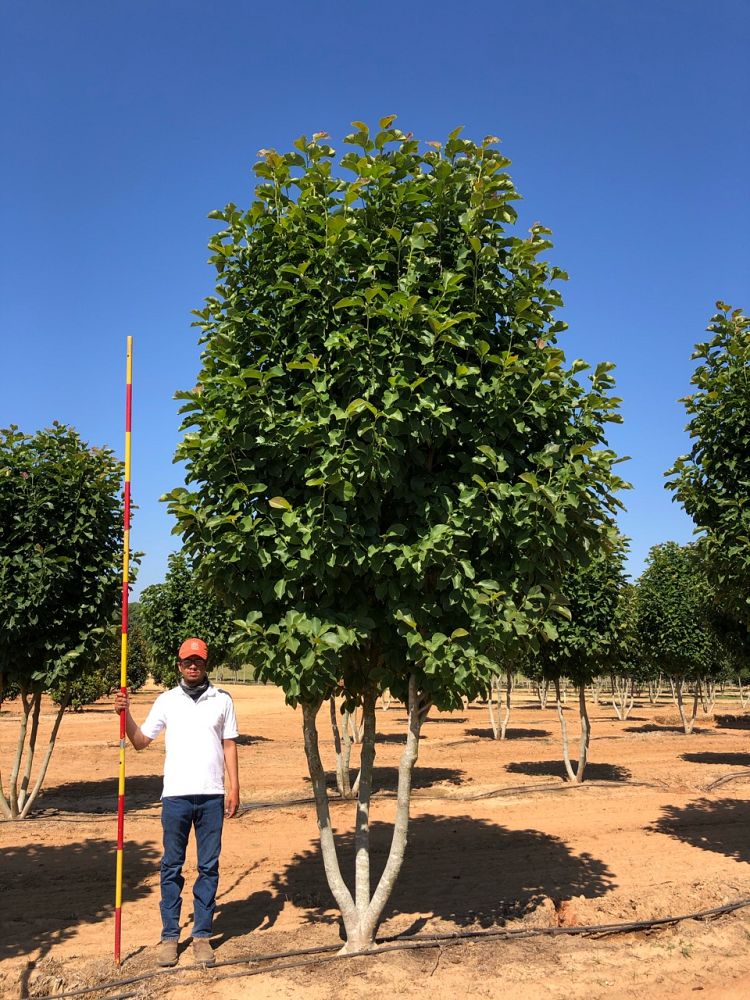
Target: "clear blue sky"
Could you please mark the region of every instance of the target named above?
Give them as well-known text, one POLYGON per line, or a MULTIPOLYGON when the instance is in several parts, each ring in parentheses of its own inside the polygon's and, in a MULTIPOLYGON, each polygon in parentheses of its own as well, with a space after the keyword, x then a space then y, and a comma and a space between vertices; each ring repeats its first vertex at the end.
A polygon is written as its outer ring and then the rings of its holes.
POLYGON ((125 337, 135 336, 133 491, 138 504, 132 542, 146 552, 138 587, 162 579, 168 553, 178 545, 159 495, 182 480, 172 461, 179 423, 173 392, 194 385, 199 356, 190 313, 214 287, 205 244, 217 225, 205 219, 210 209, 251 199, 255 153, 261 146, 286 149, 301 132, 330 131, 336 145, 351 121, 398 113, 400 126, 427 141, 462 123, 468 136, 500 135, 521 194, 521 223, 540 221, 554 230, 552 260, 572 275, 564 293, 569 331, 561 342, 569 357, 615 361, 625 424, 611 435, 614 448, 633 457, 622 472, 633 482, 621 528, 632 538, 631 572, 638 575, 650 545, 669 539, 688 540, 693 527, 663 488, 663 472, 687 446, 684 411, 676 400, 689 390, 691 346, 701 338, 717 298, 750 309, 749 199, 750 5, 744 0, 542 0, 534 5, 488 0, 433 0, 429 3, 295 0, 279 5, 204 0, 28 0, 3 5, 0 22, 4 152, 0 158, 3 235, 0 248, 0 427, 12 422, 31 432, 55 419, 75 425, 92 444, 111 444, 121 455, 125 337))

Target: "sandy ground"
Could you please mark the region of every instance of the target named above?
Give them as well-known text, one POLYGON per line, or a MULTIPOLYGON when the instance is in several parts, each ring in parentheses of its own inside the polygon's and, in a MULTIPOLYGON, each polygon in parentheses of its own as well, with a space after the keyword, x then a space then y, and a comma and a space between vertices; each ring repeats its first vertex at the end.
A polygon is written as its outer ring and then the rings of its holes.
MULTIPOLYGON (((486 706, 430 718, 423 729, 407 857, 380 936, 580 926, 682 915, 750 897, 750 734, 750 719, 735 700, 717 703, 714 716, 699 716, 698 732, 682 735, 671 702, 637 704, 628 722, 617 722, 609 705, 592 706, 591 765, 583 787, 563 783, 558 721, 553 707, 541 711, 526 691, 518 692, 507 741, 491 741, 486 706), (738 776, 713 790, 708 786, 724 777, 738 776)), ((123 963, 119 970, 112 961, 116 823, 117 719, 106 704, 65 717, 43 794, 28 821, 0 824, 0 994, 5 997, 46 996, 148 973, 154 969, 152 947, 158 940, 159 795, 164 743, 128 755, 123 963)), ((688 920, 649 931, 604 936, 495 938, 270 971, 267 965, 228 964, 209 971, 190 967, 189 933, 195 860, 191 850, 186 870, 183 951, 178 971, 87 995, 200 998, 204 1000, 369 997, 375 992, 402 997, 447 996, 545 998, 659 998, 733 1000, 750 998, 750 907, 710 921, 688 920)), ((340 924, 324 879, 301 739, 301 712, 288 709, 277 689, 226 685, 235 699, 240 726, 241 814, 226 825, 214 942, 218 962, 340 944, 340 924)), ((407 717, 396 703, 378 716, 373 858, 376 867, 383 864, 393 814, 396 770, 407 717)), ((332 802, 345 873, 351 871, 352 804, 332 802)), ((9 704, 0 711, 0 753, 5 775, 16 737, 17 707, 9 704)), ((134 715, 141 720, 157 692, 148 689, 135 696, 134 715)), ((321 715, 321 749, 333 763, 329 721, 321 715)), ((567 714, 573 737, 578 731, 572 703, 567 714)))

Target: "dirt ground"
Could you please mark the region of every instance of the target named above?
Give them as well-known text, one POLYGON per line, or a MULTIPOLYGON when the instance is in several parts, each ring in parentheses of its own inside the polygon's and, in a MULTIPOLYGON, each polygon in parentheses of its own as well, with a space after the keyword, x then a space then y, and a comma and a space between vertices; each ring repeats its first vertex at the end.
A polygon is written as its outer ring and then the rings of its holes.
MULTIPOLYGON (((545 998, 659 998, 727 1000, 750 997, 750 906, 709 921, 689 920, 623 935, 520 937, 516 931, 638 921, 688 914, 750 897, 750 717, 735 700, 718 701, 713 717, 700 714, 695 734, 683 736, 668 696, 655 707, 639 703, 627 722, 616 721, 609 705, 592 705, 591 764, 583 787, 564 784, 558 721, 553 706, 542 711, 526 690, 517 693, 507 741, 491 740, 486 706, 430 718, 423 729, 406 862, 379 936, 511 931, 516 937, 469 938, 432 947, 270 970, 268 963, 246 964, 255 956, 340 945, 340 924, 325 882, 301 738, 301 713, 285 707, 281 693, 272 687, 224 685, 234 696, 240 727, 241 813, 226 825, 214 942, 219 966, 212 970, 192 969, 188 942, 196 859, 189 853, 183 922, 184 952, 177 970, 85 996, 198 998, 209 1000, 346 997, 356 1000, 379 993, 401 997, 447 996, 545 998)), ((159 938, 158 877, 163 740, 139 754, 128 749, 122 966, 112 962, 118 747, 117 719, 107 704, 65 717, 44 790, 31 819, 0 825, 0 993, 3 997, 46 996, 148 974, 154 970, 152 948, 159 938)), ((402 705, 378 712, 373 857, 382 866, 395 805, 396 768, 407 721, 402 705)), ((344 871, 351 871, 352 804, 332 801, 332 814, 341 839, 344 871)), ((16 740, 17 707, 9 703, 0 711, 0 755, 6 767, 16 740)), ((134 716, 142 720, 157 691, 147 689, 134 697, 134 716)), ((320 714, 321 746, 330 766, 333 761, 329 720, 320 714)), ((578 735, 573 704, 566 711, 573 737, 578 735)), ((42 722, 50 727, 51 705, 42 722)))

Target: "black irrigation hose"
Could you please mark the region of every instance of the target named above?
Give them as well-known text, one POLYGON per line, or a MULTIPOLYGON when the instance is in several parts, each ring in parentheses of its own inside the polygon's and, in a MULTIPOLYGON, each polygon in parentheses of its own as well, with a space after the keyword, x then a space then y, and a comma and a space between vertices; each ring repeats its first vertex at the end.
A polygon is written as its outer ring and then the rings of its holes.
POLYGON ((744 770, 736 773, 723 776, 705 787, 705 791, 711 791, 723 785, 738 780, 750 778, 750 770, 744 770))
MULTIPOLYGON (((222 976, 217 979, 238 978, 349 959, 376 956, 392 951, 415 950, 460 944, 468 940, 497 939, 508 940, 547 936, 606 936, 612 934, 627 933, 680 923, 689 920, 708 920, 750 906, 750 898, 743 898, 732 903, 706 910, 648 920, 622 923, 561 927, 524 928, 483 931, 464 931, 409 938, 395 936, 383 938, 383 943, 371 952, 340 953, 338 945, 334 945, 267 954, 217 962, 211 969, 250 963, 256 964, 288 959, 303 959, 302 961, 282 962, 269 968, 254 968, 222 976)), ((131 977, 62 993, 48 995, 47 1000, 62 1000, 130 985, 166 975, 207 968, 200 963, 180 968, 174 967, 157 970, 131 977)), ((108 998, 108 1000, 123 1000, 136 994, 128 993, 108 998)))

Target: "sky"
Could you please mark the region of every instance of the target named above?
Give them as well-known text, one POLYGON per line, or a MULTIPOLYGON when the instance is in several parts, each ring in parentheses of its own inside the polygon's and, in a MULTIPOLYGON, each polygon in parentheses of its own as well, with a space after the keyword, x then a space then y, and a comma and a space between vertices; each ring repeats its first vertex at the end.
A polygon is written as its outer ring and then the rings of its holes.
POLYGON ((145 553, 135 591, 163 579, 168 554, 180 546, 160 495, 183 481, 180 468, 171 464, 181 424, 174 392, 195 385, 200 355, 191 314, 215 288, 206 243, 218 226, 206 214, 230 201, 246 207, 253 198, 255 153, 264 146, 287 150, 298 135, 327 130, 338 149, 351 121, 398 114, 397 126, 424 140, 442 139, 459 124, 473 140, 497 134, 521 195, 519 232, 538 220, 554 231, 550 260, 570 273, 562 317, 571 327, 559 342, 569 358, 614 361, 624 423, 609 435, 614 450, 631 458, 619 470, 632 484, 620 524, 632 541, 628 570, 636 578, 652 544, 691 539, 692 524, 664 487, 664 472, 689 446, 681 397, 690 391, 692 346, 702 338, 718 299, 750 309, 750 129, 750 5, 744 0, 545 0, 525 5, 497 0, 430 1, 289 0, 283 5, 195 0, 23 0, 0 8, 0 95, 2 106, 0 289, 0 424, 32 432, 56 420, 76 426, 86 441, 124 453, 125 337, 134 337, 133 494, 136 505, 131 544, 145 553))

